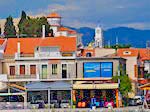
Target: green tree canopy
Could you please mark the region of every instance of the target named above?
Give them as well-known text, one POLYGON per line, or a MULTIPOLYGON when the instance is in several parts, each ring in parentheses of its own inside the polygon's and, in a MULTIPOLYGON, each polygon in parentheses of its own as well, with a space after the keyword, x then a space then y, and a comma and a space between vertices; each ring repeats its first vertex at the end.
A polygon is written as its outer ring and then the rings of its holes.
POLYGON ((33 18, 27 17, 26 21, 23 22, 22 25, 23 34, 27 36, 28 37, 41 37, 42 35, 42 25, 45 25, 45 33, 47 34, 45 34, 47 37, 49 32, 50 34, 50 26, 48 22, 47 23, 47 18, 43 17, 37 18, 33 18))
POLYGON ((122 97, 128 97, 128 93, 131 92, 132 92, 132 86, 131 81, 128 76, 129 75, 123 75, 117 76, 118 75, 114 76, 113 76, 112 80, 115 82, 118 82, 118 79, 120 79, 120 84, 119 89, 120 93, 124 96, 122 97))
POLYGON ((122 48, 130 48, 132 46, 129 44, 116 44, 118 45, 107 46, 106 44, 105 48, 111 48, 115 49, 122 48))
POLYGON ((16 37, 16 32, 15 27, 13 23, 13 18, 10 16, 6 18, 6 22, 4 28, 4 34, 6 38, 15 37, 16 37))
POLYGON ((24 31, 25 29, 25 25, 24 27, 23 23, 26 22, 27 18, 26 13, 23 11, 22 10, 21 18, 18 24, 19 31, 19 35, 23 34, 22 35, 26 32, 24 31))

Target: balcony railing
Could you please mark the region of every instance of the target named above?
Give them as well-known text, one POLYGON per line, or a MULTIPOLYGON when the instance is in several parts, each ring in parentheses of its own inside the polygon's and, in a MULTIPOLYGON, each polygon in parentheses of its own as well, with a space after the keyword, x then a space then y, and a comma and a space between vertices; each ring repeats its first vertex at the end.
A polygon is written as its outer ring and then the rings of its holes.
POLYGON ((38 76, 35 75, 8 75, 8 79, 34 79, 38 76))

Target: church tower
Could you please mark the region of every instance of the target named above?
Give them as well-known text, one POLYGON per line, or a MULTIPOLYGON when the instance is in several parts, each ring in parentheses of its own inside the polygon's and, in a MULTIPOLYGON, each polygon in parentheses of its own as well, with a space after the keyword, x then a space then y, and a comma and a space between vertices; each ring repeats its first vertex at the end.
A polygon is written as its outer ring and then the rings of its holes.
POLYGON ((53 30, 54 35, 57 33, 58 29, 59 26, 60 28, 61 24, 61 17, 58 13, 54 12, 53 12, 47 16, 47 20, 50 25, 52 30, 53 30))
POLYGON ((95 47, 103 48, 104 47, 103 42, 103 32, 101 27, 97 26, 95 29, 95 38, 94 36, 95 42, 95 47))

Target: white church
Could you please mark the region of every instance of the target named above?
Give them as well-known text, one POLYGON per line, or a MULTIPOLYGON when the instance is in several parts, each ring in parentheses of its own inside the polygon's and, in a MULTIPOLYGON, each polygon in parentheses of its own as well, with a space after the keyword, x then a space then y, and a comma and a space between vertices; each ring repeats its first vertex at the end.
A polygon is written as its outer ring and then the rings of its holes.
POLYGON ((50 27, 53 31, 54 35, 54 37, 60 36, 75 37, 77 36, 77 32, 73 30, 68 28, 61 25, 61 18, 62 18, 58 13, 54 12, 52 13, 51 13, 47 16, 47 20, 50 25, 50 27))

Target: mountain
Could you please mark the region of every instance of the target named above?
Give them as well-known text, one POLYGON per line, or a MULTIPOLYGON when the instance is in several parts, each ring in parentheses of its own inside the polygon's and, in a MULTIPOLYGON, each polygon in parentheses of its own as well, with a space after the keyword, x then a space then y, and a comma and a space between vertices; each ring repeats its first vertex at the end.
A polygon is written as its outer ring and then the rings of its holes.
MULTIPOLYGON (((124 27, 118 27, 114 28, 108 29, 104 31, 104 40, 105 46, 110 40, 111 45, 114 45, 116 41, 116 37, 118 38, 118 42, 121 44, 131 44, 133 48, 134 47, 138 47, 141 48, 146 47, 146 41, 150 41, 150 30, 141 30, 132 28, 124 27)), ((78 29, 72 28, 75 30, 79 33, 82 33, 83 34, 82 39, 83 44, 86 45, 90 42, 94 40, 94 34, 95 30, 92 28, 86 27, 82 27, 78 29)))

